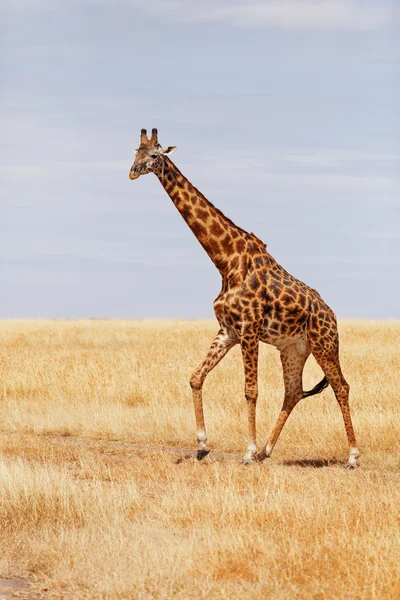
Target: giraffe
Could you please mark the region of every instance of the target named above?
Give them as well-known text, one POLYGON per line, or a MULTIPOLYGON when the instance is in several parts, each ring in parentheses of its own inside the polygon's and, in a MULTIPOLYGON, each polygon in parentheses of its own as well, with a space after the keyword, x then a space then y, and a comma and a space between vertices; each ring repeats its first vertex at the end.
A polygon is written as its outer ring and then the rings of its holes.
POLYGON ((242 462, 262 461, 270 456, 289 415, 301 399, 316 394, 331 385, 342 413, 349 446, 348 468, 356 468, 359 455, 349 408, 349 386, 343 375, 339 360, 339 341, 335 314, 316 291, 291 275, 272 257, 264 243, 254 234, 238 227, 210 202, 183 175, 169 157, 176 149, 176 145, 162 148, 158 141, 157 129, 153 129, 150 139, 142 128, 139 148, 129 174, 131 181, 151 171, 156 175, 175 206, 222 276, 222 289, 214 303, 214 311, 219 324, 219 330, 204 360, 190 377, 197 430, 197 458, 201 461, 209 452, 203 410, 202 389, 206 376, 236 344, 240 345, 244 367, 245 383, 244 393, 248 409, 248 443, 242 462), (258 363, 259 341, 273 345, 280 351, 285 391, 282 409, 264 447, 257 454, 256 435, 256 406, 258 394, 258 363), (324 372, 324 377, 311 391, 303 391, 302 376, 304 364, 311 353, 324 372))

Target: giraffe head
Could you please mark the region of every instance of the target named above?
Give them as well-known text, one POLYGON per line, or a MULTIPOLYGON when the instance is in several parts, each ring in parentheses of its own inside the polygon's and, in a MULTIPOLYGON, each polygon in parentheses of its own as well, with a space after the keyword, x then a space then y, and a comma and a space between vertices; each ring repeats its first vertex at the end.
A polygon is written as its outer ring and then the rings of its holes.
POLYGON ((129 175, 131 180, 137 179, 140 176, 152 172, 162 164, 164 157, 171 154, 176 150, 176 146, 169 146, 166 148, 162 148, 158 141, 158 136, 157 129, 152 129, 152 134, 150 139, 148 139, 146 129, 141 130, 140 146, 135 151, 136 155, 134 163, 131 168, 129 175))

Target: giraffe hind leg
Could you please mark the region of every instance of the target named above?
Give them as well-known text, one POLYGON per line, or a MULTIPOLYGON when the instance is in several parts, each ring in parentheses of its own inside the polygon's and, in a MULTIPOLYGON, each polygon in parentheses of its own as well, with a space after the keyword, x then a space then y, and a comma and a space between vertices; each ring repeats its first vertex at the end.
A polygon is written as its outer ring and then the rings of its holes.
POLYGON ((342 413, 349 446, 349 456, 346 467, 348 469, 352 469, 358 466, 358 460, 360 453, 357 445, 351 417, 349 403, 349 393, 350 387, 342 374, 339 358, 339 347, 337 330, 335 330, 332 342, 325 340, 317 344, 311 335, 310 342, 311 350, 316 360, 322 369, 327 379, 333 390, 342 413))
POLYGON ((328 360, 324 357, 316 357, 316 359, 326 375, 329 382, 334 392, 342 413, 349 446, 349 456, 346 468, 352 469, 358 466, 359 451, 357 445, 351 417, 349 403, 349 393, 350 387, 346 381, 342 373, 338 358, 328 360))

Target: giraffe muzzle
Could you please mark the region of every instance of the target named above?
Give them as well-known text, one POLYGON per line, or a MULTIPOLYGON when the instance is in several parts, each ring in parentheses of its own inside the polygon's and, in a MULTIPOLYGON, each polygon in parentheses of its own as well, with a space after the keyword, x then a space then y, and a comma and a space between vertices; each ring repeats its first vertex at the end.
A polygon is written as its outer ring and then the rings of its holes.
POLYGON ((131 170, 129 174, 129 178, 132 180, 137 179, 139 177, 139 173, 135 172, 136 171, 131 170))

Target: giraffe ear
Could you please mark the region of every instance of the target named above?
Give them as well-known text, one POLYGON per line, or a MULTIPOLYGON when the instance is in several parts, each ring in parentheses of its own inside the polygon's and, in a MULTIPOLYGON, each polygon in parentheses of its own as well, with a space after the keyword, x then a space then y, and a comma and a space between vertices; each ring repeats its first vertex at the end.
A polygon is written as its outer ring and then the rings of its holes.
POLYGON ((167 147, 162 149, 162 154, 167 155, 169 155, 173 153, 177 148, 177 146, 169 146, 167 147))

